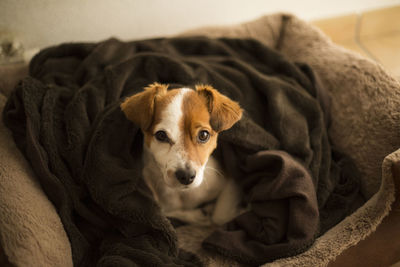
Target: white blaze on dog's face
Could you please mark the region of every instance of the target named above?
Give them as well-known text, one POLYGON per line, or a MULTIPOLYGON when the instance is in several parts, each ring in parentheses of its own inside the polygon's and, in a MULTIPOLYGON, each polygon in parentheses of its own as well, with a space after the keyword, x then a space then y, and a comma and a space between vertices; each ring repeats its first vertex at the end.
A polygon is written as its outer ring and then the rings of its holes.
POLYGON ((237 103, 222 95, 210 86, 196 86, 196 90, 186 88, 167 90, 168 86, 156 83, 145 88, 145 91, 130 97, 122 103, 121 107, 127 118, 141 127, 144 137, 145 147, 154 158, 163 175, 164 182, 171 187, 197 187, 203 180, 204 169, 210 155, 216 147, 218 133, 229 128, 241 118, 242 110, 237 103))

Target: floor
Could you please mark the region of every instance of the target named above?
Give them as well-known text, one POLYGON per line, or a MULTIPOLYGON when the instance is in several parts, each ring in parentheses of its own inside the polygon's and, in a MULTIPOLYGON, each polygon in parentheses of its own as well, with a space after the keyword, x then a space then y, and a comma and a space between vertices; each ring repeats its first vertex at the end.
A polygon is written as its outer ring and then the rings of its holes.
POLYGON ((384 67, 396 77, 400 79, 400 5, 388 8, 375 10, 362 13, 356 13, 343 16, 314 21, 312 23, 324 31, 334 42, 359 53, 381 63, 384 67))

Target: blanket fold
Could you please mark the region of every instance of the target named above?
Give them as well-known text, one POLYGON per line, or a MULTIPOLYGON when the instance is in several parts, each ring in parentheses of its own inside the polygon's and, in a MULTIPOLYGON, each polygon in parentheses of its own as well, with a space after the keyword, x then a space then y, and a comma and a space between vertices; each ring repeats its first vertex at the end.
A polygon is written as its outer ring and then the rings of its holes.
POLYGON ((247 156, 242 165, 246 179, 241 183, 247 203, 251 203, 251 211, 242 214, 229 223, 226 230, 220 229, 211 234, 204 242, 204 246, 209 249, 215 250, 224 255, 242 262, 258 265, 267 258, 277 258, 297 254, 309 246, 313 240, 318 226, 318 210, 315 189, 309 173, 302 165, 283 151, 269 150, 247 156))
POLYGON ((333 154, 326 131, 329 120, 329 98, 318 78, 307 65, 292 62, 278 53, 253 40, 229 39, 212 39, 200 37, 123 42, 113 39, 98 43, 65 44, 43 50, 30 63, 30 77, 21 81, 11 96, 4 111, 4 121, 12 131, 18 147, 23 151, 37 173, 44 190, 57 209, 71 242, 74 264, 81 266, 198 266, 202 264, 197 257, 178 248, 174 229, 163 215, 142 178, 142 135, 139 129, 125 118, 118 105, 124 98, 142 90, 144 86, 154 82, 170 84, 170 88, 200 84, 210 84, 222 93, 239 102, 245 111, 243 118, 230 130, 220 135, 218 149, 214 152, 228 172, 242 187, 249 210, 218 230, 205 240, 204 248, 217 252, 246 264, 255 265, 304 251, 316 237, 337 223, 354 210, 354 201, 359 195, 358 173, 352 161, 339 153, 333 154))

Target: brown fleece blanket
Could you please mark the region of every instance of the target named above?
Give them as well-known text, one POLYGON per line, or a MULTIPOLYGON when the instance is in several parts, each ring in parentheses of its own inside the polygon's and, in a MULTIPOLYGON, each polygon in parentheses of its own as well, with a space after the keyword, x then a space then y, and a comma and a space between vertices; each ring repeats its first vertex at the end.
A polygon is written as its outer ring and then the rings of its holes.
MULTIPOLYGON (((272 14, 259 19, 237 25, 204 27, 187 32, 180 36, 192 36, 205 35, 211 37, 254 38, 271 48, 276 49, 290 59, 307 63, 318 76, 331 96, 331 122, 328 130, 332 144, 355 159, 361 173, 361 191, 368 201, 359 209, 317 239, 315 243, 306 251, 296 256, 276 260, 262 266, 326 266, 345 250, 371 235, 389 213, 395 196, 395 188, 391 168, 394 163, 400 161, 400 141, 398 127, 400 119, 398 109, 400 105, 400 83, 389 74, 381 65, 353 52, 336 45, 318 29, 306 22, 294 16, 285 14, 272 14)), ((234 262, 206 253, 198 244, 209 234, 210 230, 187 226, 177 230, 181 246, 200 254, 212 266, 237 266, 234 262)), ((388 253, 395 253, 396 248, 388 247, 388 253)), ((362 253, 368 253, 367 249, 362 253)))
POLYGON ((194 256, 177 249, 175 233, 167 219, 161 214, 141 176, 141 156, 142 136, 137 127, 126 120, 119 108, 120 99, 140 91, 146 85, 155 81, 171 84, 171 88, 179 86, 191 86, 197 83, 209 83, 241 104, 246 112, 243 119, 229 131, 220 136, 220 142, 216 155, 245 192, 245 200, 251 209, 209 236, 204 243, 204 247, 246 264, 254 265, 304 251, 313 241, 315 236, 323 233, 354 210, 353 204, 358 197, 358 172, 349 159, 331 149, 326 132, 329 104, 325 91, 308 65, 294 63, 272 50, 253 40, 197 38, 158 39, 125 43, 113 39, 97 44, 68 44, 46 49, 34 58, 30 66, 30 77, 23 80, 12 94, 4 111, 5 122, 12 131, 16 142, 33 166, 45 191, 57 209, 71 242, 75 265, 126 266, 131 264, 165 266, 183 265, 188 266, 201 264, 194 256))

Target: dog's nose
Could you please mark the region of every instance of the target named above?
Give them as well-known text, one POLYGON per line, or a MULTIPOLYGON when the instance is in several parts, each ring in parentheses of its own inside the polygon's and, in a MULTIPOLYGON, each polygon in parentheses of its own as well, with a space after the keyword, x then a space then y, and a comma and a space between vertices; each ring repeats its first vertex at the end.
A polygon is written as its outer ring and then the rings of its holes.
POLYGON ((179 182, 184 185, 188 185, 192 183, 196 175, 196 171, 191 168, 186 168, 188 169, 178 169, 175 173, 175 175, 179 182))

